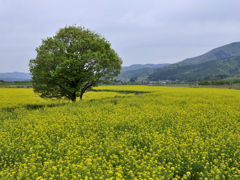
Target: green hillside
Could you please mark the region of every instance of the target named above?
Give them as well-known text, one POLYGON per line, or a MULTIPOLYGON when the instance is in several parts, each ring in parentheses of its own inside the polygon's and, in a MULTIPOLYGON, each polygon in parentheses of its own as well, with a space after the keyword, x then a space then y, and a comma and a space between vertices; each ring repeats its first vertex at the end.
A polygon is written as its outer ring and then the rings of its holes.
POLYGON ((156 68, 163 67, 171 64, 167 63, 163 63, 165 64, 143 64, 145 65, 139 64, 134 64, 130 66, 126 66, 122 67, 121 72, 122 73, 128 71, 138 70, 140 69, 144 69, 148 68, 146 69, 156 68))
POLYGON ((219 60, 209 61, 201 64, 189 65, 174 65, 176 66, 171 68, 163 71, 159 71, 154 73, 149 76, 149 80, 156 80, 154 81, 161 80, 167 80, 165 79, 173 80, 177 80, 175 79, 182 80, 186 80, 191 81, 214 77, 217 76, 231 76, 229 77, 240 75, 240 56, 236 56, 238 57, 233 57, 225 59, 219 60))
POLYGON ((123 67, 120 74, 119 73, 118 79, 127 79, 133 77, 145 77, 147 78, 150 74, 154 73, 157 68, 162 67, 169 65, 170 64, 164 63, 166 64, 147 64, 143 65, 139 64, 135 64, 127 67, 123 67))
POLYGON ((122 72, 121 73, 118 77, 120 79, 125 79, 133 77, 147 77, 155 71, 153 71, 154 69, 152 68, 143 68, 145 69, 140 69, 128 71, 122 72))
POLYGON ((238 57, 236 56, 240 56, 240 42, 233 42, 235 43, 228 44, 214 49, 202 55, 195 57, 186 59, 177 63, 168 65, 169 64, 164 64, 164 66, 157 67, 155 66, 148 67, 147 65, 134 65, 127 67, 123 67, 121 74, 118 77, 118 79, 124 79, 134 77, 148 77, 149 80, 163 80, 167 79, 174 80, 178 79, 181 80, 198 80, 207 77, 207 76, 212 77, 224 74, 224 75, 233 76, 234 74, 238 74, 238 68, 239 66, 237 62, 238 57), (232 59, 230 57, 237 57, 232 59), (218 62, 219 64, 214 64, 218 62))
POLYGON ((236 42, 216 48, 204 54, 193 58, 189 58, 179 62, 178 65, 186 65, 199 64, 210 61, 215 60, 224 59, 236 56, 240 56, 240 42, 236 42))

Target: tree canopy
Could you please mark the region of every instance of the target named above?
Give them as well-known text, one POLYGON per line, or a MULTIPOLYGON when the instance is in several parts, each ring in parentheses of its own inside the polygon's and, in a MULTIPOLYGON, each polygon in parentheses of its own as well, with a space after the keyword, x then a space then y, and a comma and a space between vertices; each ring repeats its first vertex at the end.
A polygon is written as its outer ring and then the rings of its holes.
POLYGON ((42 40, 42 44, 36 48, 37 55, 35 59, 31 59, 29 63, 30 72, 32 76, 32 81, 34 92, 39 94, 43 98, 52 98, 57 99, 66 98, 74 102, 78 96, 81 100, 83 95, 89 88, 97 85, 100 81, 107 81, 112 79, 119 74, 121 70, 122 60, 115 51, 111 48, 111 44, 102 36, 81 26, 67 26, 58 31, 55 36, 42 40))

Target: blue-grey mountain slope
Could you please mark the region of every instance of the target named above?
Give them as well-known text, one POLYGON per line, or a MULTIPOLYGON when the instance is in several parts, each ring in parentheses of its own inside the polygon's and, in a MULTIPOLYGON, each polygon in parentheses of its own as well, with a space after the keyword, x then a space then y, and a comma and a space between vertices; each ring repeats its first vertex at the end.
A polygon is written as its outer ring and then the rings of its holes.
POLYGON ((0 80, 9 81, 29 81, 31 79, 31 75, 28 73, 14 72, 10 73, 11 72, 7 73, 0 73, 0 80))
POLYGON ((164 63, 166 64, 143 64, 145 65, 141 64, 134 64, 130 66, 126 66, 122 67, 121 72, 123 72, 135 70, 149 68, 156 68, 163 67, 171 64, 167 63, 164 63))
POLYGON ((127 79, 133 77, 147 77, 154 72, 154 69, 158 69, 157 68, 166 66, 171 65, 168 63, 164 63, 166 64, 147 64, 143 65, 139 64, 134 64, 130 66, 126 67, 122 67, 122 69, 120 75, 119 74, 118 79, 127 79))

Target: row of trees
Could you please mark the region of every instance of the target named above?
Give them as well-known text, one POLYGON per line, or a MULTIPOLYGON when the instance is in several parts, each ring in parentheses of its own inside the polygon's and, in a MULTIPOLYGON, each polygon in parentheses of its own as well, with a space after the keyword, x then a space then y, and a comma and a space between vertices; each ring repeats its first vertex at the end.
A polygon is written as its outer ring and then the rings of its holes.
POLYGON ((204 80, 200 81, 199 85, 226 85, 235 84, 239 84, 240 83, 240 79, 237 79, 232 82, 227 80, 223 80, 211 81, 204 80))
POLYGON ((30 81, 10 81, 0 80, 0 83, 30 83, 30 81))

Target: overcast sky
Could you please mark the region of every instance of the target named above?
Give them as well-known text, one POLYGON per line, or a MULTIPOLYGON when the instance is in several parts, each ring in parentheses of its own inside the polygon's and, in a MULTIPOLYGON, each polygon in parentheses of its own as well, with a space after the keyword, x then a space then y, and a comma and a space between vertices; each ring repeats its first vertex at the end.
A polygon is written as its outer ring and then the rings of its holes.
POLYGON ((154 64, 178 62, 187 58, 198 56, 214 48, 234 42, 240 42, 240 0, 123 0, 119 1, 115 0, 23 0, 0 0, 0 72, 28 72, 28 64, 30 59, 34 59, 36 56, 35 48, 41 45, 41 40, 55 35, 59 28, 74 24, 84 27, 101 34, 111 43, 112 47, 119 55, 123 60, 123 66, 128 66, 134 64, 145 64, 150 63, 154 64))

